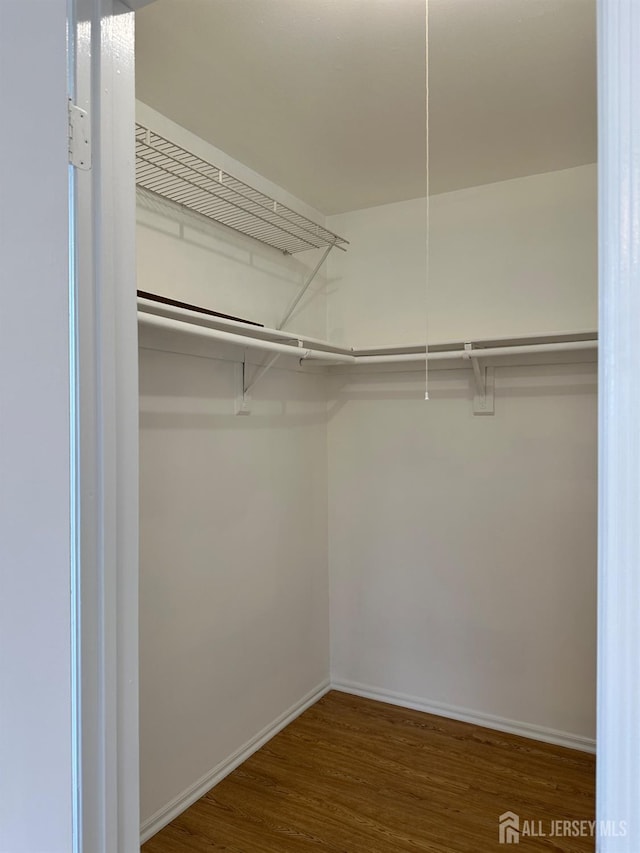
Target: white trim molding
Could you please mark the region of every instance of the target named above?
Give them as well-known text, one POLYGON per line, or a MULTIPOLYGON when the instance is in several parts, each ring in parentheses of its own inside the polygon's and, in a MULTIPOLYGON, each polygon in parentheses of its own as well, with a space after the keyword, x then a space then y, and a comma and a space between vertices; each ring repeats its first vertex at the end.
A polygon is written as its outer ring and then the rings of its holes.
POLYGON ((330 681, 326 679, 230 755, 142 823, 139 842, 143 844, 186 810, 304 712, 316 703, 331 690, 337 691, 476 725, 521 736, 538 741, 554 744, 590 753, 595 753, 595 741, 589 738, 528 723, 520 722, 468 709, 422 699, 418 697, 361 684, 357 682, 330 681))
POLYGON ((72 185, 75 344, 77 349, 74 420, 78 436, 76 487, 77 543, 80 605, 78 679, 80 687, 78 737, 81 841, 78 849, 87 853, 126 853, 138 849, 139 829, 138 658, 138 415, 135 220, 134 118, 135 106, 134 51, 134 14, 119 0, 72 0, 69 33, 71 98, 87 114, 93 140, 91 169, 74 169, 72 185))
POLYGON ((328 678, 307 694, 228 757, 176 797, 142 824, 140 844, 144 843, 193 804, 305 711, 321 699, 331 689, 328 678))
POLYGON ((425 699, 407 694, 350 681, 339 681, 332 681, 331 689, 349 694, 451 719, 474 724, 483 727, 594 754, 596 750, 594 739, 525 722, 517 721, 486 713, 425 699))
POLYGON ((597 821, 627 821, 625 836, 598 838, 599 853, 636 853, 640 848, 640 624, 638 613, 640 590, 640 353, 637 343, 640 336, 640 3, 636 0, 598 0, 599 171, 600 356, 599 375, 599 436, 598 702, 597 821))

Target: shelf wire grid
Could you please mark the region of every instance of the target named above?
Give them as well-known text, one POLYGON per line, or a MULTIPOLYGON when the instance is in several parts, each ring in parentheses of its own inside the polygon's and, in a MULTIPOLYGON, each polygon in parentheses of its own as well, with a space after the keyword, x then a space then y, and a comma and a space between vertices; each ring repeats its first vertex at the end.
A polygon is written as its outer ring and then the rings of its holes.
POLYGON ((142 125, 136 124, 136 184, 145 190, 288 254, 330 246, 335 246, 344 250, 348 244, 346 240, 243 182, 228 173, 142 125))

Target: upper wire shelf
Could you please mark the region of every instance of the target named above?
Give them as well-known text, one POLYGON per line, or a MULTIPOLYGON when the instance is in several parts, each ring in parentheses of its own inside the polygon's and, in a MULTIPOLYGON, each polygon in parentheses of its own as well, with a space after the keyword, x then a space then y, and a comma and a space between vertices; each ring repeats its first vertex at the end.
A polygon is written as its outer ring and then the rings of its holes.
POLYGON ((289 208, 141 124, 136 123, 136 181, 137 185, 188 210, 195 212, 286 253, 291 254, 315 248, 335 246, 344 250, 349 242, 289 208))

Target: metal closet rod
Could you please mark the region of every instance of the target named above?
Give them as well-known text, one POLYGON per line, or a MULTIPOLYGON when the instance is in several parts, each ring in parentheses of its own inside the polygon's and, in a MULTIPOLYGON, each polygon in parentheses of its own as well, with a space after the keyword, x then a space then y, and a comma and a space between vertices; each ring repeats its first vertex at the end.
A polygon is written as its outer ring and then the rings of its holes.
POLYGON ((243 337, 249 334, 256 339, 260 339, 280 341, 303 341, 303 343, 319 346, 331 353, 337 353, 350 356, 352 353, 351 349, 340 347, 318 338, 308 336, 262 326, 255 326, 248 323, 207 315, 191 310, 174 306, 168 306, 158 302, 139 297, 137 301, 139 314, 159 316, 169 316, 175 319, 181 319, 187 324, 201 326, 205 328, 221 329, 241 332, 243 337))
MULTIPOLYGON (((158 311, 158 302, 138 298, 138 318, 141 323, 172 331, 187 332, 203 337, 241 346, 247 348, 280 353, 302 359, 309 359, 322 362, 358 365, 369 365, 419 362, 425 360, 425 351, 413 346, 414 352, 397 352, 398 347, 380 347, 375 349, 389 351, 367 354, 372 350, 358 350, 341 348, 323 340, 265 327, 249 326, 241 322, 211 317, 177 307, 162 306, 162 315, 158 311)), ((516 344, 497 346, 430 351, 426 355, 428 361, 461 359, 465 360, 501 356, 580 351, 597 349, 598 339, 591 339, 516 344)))
MULTIPOLYGON (((598 341, 592 340, 558 342, 493 347, 431 352, 427 353, 427 360, 449 360, 459 358, 467 360, 474 358, 483 358, 495 356, 536 354, 543 353, 578 351, 598 348, 598 341)), ((424 361, 426 352, 371 355, 361 355, 354 351, 356 363, 361 365, 424 361)))
POLYGON ((355 362, 355 358, 349 355, 307 348, 301 345, 285 344, 226 331, 154 314, 138 311, 138 318, 139 322, 153 327, 171 331, 188 332, 197 336, 215 340, 226 343, 242 346, 243 348, 254 349, 292 356, 300 360, 317 359, 328 362, 351 363, 355 362))

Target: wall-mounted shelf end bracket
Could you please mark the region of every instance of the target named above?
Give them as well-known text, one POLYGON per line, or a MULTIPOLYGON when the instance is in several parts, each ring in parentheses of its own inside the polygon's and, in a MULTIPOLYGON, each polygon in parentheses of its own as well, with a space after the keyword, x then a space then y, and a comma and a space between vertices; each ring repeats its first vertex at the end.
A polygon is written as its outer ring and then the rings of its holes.
POLYGON ((251 412, 251 396, 245 379, 246 373, 246 360, 244 357, 242 362, 236 362, 235 366, 236 376, 236 388, 238 389, 235 402, 235 415, 249 415, 251 412))
POLYGON ((493 415, 495 411, 494 404, 494 368, 486 366, 480 363, 478 350, 474 352, 472 343, 465 343, 464 347, 465 351, 464 358, 469 360, 473 369, 473 375, 475 388, 475 392, 473 400, 473 409, 474 415, 493 415))
POLYGON ((247 380, 247 373, 246 358, 240 363, 236 363, 238 394, 236 398, 235 415, 247 415, 251 413, 251 391, 264 376, 273 366, 280 357, 281 353, 275 353, 267 362, 259 367, 251 380, 247 380))

